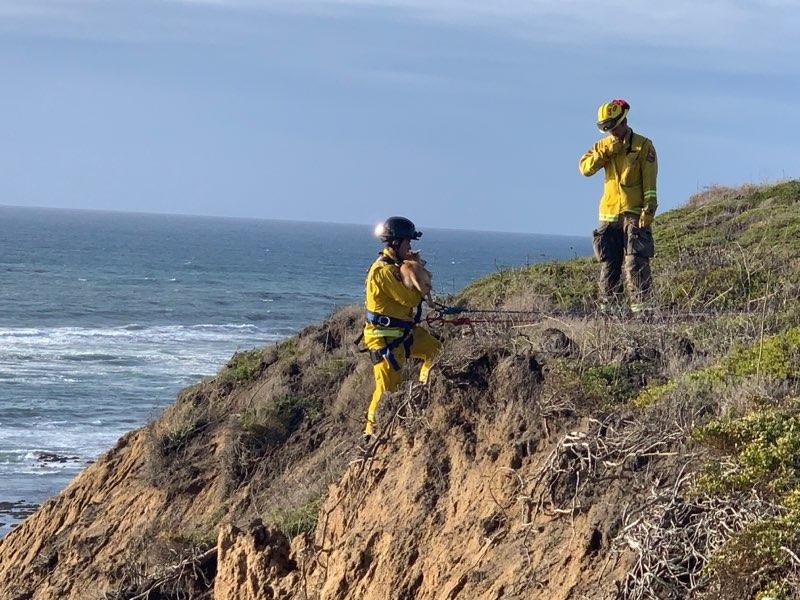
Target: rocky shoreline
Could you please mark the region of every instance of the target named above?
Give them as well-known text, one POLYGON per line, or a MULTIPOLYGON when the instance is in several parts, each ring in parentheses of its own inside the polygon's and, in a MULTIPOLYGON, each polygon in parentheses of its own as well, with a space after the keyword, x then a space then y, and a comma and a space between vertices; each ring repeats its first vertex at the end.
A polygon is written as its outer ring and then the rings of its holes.
MULTIPOLYGON (((22 521, 27 517, 35 513, 41 505, 28 502, 24 500, 17 501, 4 501, 0 502, 0 517, 9 517, 14 521, 22 521)), ((4 521, 0 520, 0 528, 4 527, 9 524, 4 521)), ((10 526, 15 527, 18 523, 11 523, 10 526)))

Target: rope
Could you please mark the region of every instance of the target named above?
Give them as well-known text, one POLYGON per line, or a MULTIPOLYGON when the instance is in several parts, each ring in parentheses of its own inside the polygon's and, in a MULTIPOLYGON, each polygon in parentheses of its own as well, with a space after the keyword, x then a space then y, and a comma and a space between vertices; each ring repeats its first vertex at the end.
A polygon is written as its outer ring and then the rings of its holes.
POLYGON ((432 305, 436 311, 440 312, 444 315, 453 315, 466 313, 479 314, 536 314, 540 315, 549 314, 565 314, 560 311, 547 311, 549 312, 530 310, 514 310, 492 309, 473 309, 461 306, 449 306, 433 301, 432 305))
POLYGON ((456 326, 467 326, 474 332, 474 324, 493 324, 497 325, 508 324, 519 324, 521 319, 508 317, 527 315, 530 321, 537 321, 548 316, 554 316, 561 313, 551 312, 489 309, 472 309, 460 306, 448 306, 434 301, 433 310, 424 319, 429 326, 434 326, 438 324, 456 326), (481 315, 483 318, 472 318, 469 314, 481 315), (488 315, 498 315, 492 318, 488 315))
MULTIPOLYGON (((640 316, 632 313, 625 315, 606 314, 595 311, 591 312, 580 310, 565 311, 561 310, 512 310, 479 308, 475 309, 461 306, 450 306, 437 302, 432 302, 432 311, 424 318, 429 327, 438 324, 457 326, 467 326, 474 331, 474 324, 518 324, 522 322, 538 322, 545 318, 558 317, 587 317, 591 316, 618 319, 636 318, 640 316), (468 315, 477 315, 483 317, 476 319, 468 315)), ((671 311, 667 312, 657 311, 644 315, 644 319, 654 322, 661 322, 677 320, 692 320, 725 316, 735 316, 752 314, 748 311, 671 311)))

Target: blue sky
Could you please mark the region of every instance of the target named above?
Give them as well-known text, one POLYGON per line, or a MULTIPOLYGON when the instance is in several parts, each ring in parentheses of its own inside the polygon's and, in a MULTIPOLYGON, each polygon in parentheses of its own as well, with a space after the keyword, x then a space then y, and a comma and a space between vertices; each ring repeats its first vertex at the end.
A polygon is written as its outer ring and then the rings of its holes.
POLYGON ((597 104, 619 96, 631 102, 630 124, 653 140, 659 154, 659 195, 662 209, 674 207, 703 186, 798 177, 800 116, 796 90, 800 88, 800 1, 674 0, 670 2, 551 0, 185 0, 0 0, 0 204, 373 223, 390 214, 405 214, 424 226, 587 235, 595 224, 601 174, 587 180, 577 173, 577 158, 600 136, 593 126, 597 104))

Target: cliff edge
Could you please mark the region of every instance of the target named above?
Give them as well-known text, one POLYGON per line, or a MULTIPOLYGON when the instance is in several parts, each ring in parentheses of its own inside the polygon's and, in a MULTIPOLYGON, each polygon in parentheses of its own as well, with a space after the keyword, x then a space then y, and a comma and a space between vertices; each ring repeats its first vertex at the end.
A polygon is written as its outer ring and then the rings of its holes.
POLYGON ((280 344, 235 355, 217 376, 189 388, 156 421, 124 438, 0 542, 0 597, 12 599, 312 599, 458 598, 627 599, 662 598, 791 599, 800 597, 800 401, 797 394, 800 368, 800 241, 800 181, 757 187, 713 188, 659 218, 655 226, 658 256, 653 262, 658 310, 644 320, 598 315, 594 309, 596 265, 585 259, 506 270, 476 281, 452 301, 466 306, 530 312, 480 320, 473 329, 439 326, 445 348, 427 387, 407 382, 380 406, 381 430, 370 458, 354 452, 372 382, 369 362, 351 349, 362 319, 359 308, 347 308, 280 344))

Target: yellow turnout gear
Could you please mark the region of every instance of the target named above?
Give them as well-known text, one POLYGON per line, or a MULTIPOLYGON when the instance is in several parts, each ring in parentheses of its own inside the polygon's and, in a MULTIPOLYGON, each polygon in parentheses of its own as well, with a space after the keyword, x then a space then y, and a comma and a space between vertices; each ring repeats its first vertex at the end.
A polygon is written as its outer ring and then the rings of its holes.
POLYGON ((620 140, 610 135, 598 141, 579 160, 579 171, 586 177, 593 175, 601 169, 605 169, 604 193, 600 201, 599 212, 600 221, 609 222, 616 221, 622 213, 644 214, 651 219, 657 209, 657 192, 656 188, 657 168, 657 157, 652 142, 647 138, 630 130, 624 140, 620 140))
MULTIPOLYGON (((392 248, 385 248, 368 272, 365 284, 366 299, 365 304, 367 311, 383 316, 413 323, 415 310, 423 298, 418 290, 406 288, 401 279, 396 254, 392 248)), ((375 379, 375 386, 368 409, 365 433, 372 434, 377 408, 383 393, 396 390, 402 378, 402 369, 406 361, 406 348, 401 344, 390 351, 398 370, 391 364, 388 358, 381 359, 372 366, 375 379)), ((411 341, 408 351, 409 355, 424 361, 419 377, 420 382, 426 382, 433 360, 442 345, 423 327, 415 326, 410 331, 411 341)), ((383 326, 367 322, 364 328, 364 343, 370 351, 381 350, 394 340, 403 336, 405 332, 404 328, 383 326)))
MULTIPOLYGON (((401 279, 397 262, 397 257, 393 249, 385 248, 379 257, 372 265, 368 272, 365 284, 366 297, 365 306, 367 311, 406 321, 413 321, 415 309, 422 299, 422 294, 418 290, 406 288, 401 279)), ((383 327, 367 323, 364 330, 364 336, 368 346, 369 339, 380 338, 394 338, 403 334, 403 329, 383 327)))
MULTIPOLYGON (((383 360, 373 365, 373 372, 375 380, 375 386, 367 412, 367 420, 364 432, 372 435, 378 406, 383 393, 395 391, 402 380, 402 370, 406 361, 405 350, 401 347, 393 351, 396 360, 401 370, 394 370, 387 360, 383 360)), ((422 327, 417 326, 412 330, 413 342, 410 348, 410 356, 424 361, 419 374, 420 383, 426 383, 433 360, 440 348, 441 343, 422 327)), ((376 350, 368 341, 366 346, 376 350)))

